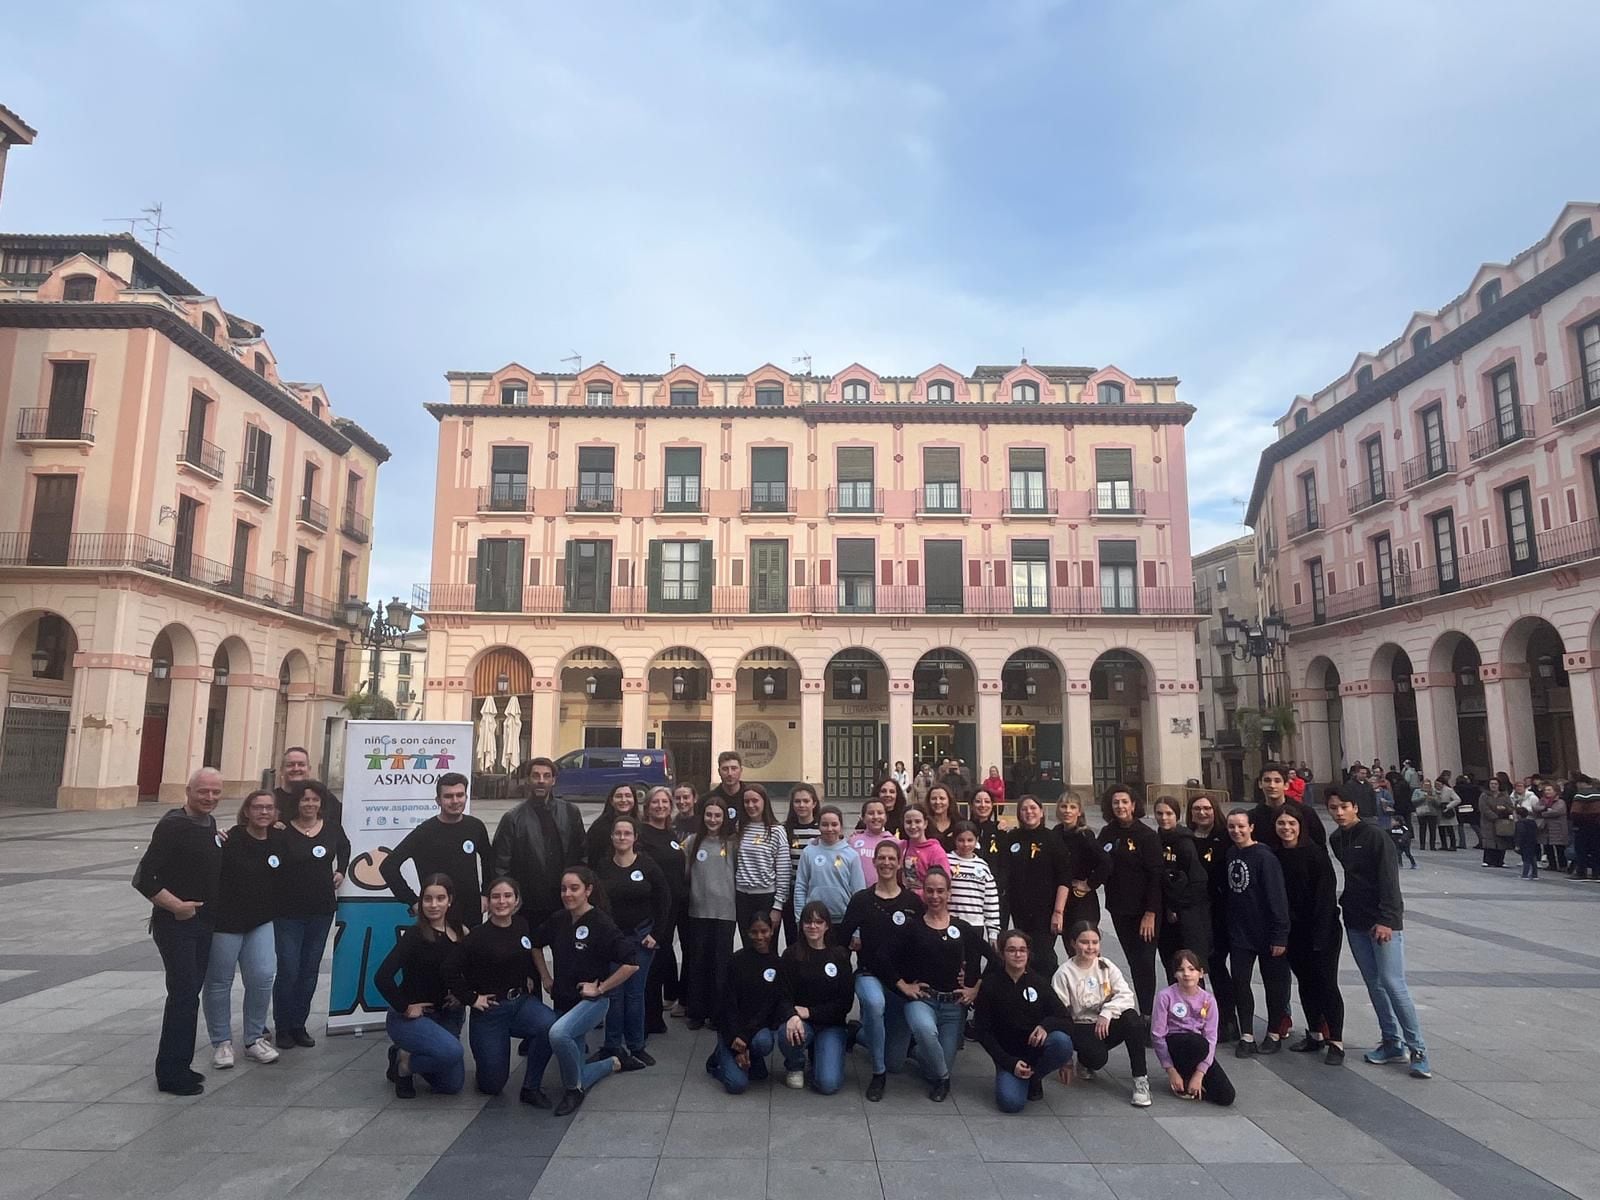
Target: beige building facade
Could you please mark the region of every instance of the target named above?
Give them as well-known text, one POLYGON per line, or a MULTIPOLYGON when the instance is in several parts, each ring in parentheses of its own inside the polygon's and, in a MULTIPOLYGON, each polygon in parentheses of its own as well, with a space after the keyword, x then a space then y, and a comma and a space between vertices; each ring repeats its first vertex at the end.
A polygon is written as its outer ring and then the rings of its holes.
POLYGON ((913 377, 883 376, 858 363, 831 375, 793 375, 771 365, 741 374, 703 374, 683 364, 662 375, 620 374, 601 364, 572 375, 536 372, 514 363, 497 371, 451 373, 448 402, 428 406, 440 425, 432 581, 416 597, 429 629, 425 713, 478 725, 481 763, 506 772, 530 755, 607 747, 669 750, 679 777, 709 785, 718 750, 739 748, 751 777, 781 788, 806 779, 843 802, 864 797, 878 760, 913 762, 951 754, 1045 794, 1092 789, 1123 777, 1151 785, 1199 774, 1184 432, 1193 410, 1178 400, 1175 379, 1133 379, 1115 368, 981 367, 964 374, 939 365, 913 377))
MULTIPOLYGON (((1202 614, 1195 636, 1196 673, 1200 683, 1202 782, 1207 788, 1224 789, 1234 799, 1250 795, 1260 758, 1259 748, 1247 753, 1246 737, 1234 718, 1240 708, 1261 708, 1254 662, 1237 660, 1225 634, 1225 622, 1231 618, 1257 624, 1259 599, 1258 568, 1254 535, 1247 535, 1197 553, 1193 558, 1197 608, 1202 614)), ((1266 705, 1273 704, 1271 687, 1268 683, 1266 705)), ((1263 661, 1263 680, 1272 664, 1263 661)))
POLYGON ((220 767, 231 796, 258 782, 286 744, 304 744, 320 768, 325 722, 341 705, 350 668, 340 601, 365 592, 377 471, 389 452, 355 423, 336 416, 321 385, 286 381, 261 327, 231 313, 128 236, 0 235, 0 399, 5 407, 0 457, 0 677, 0 800, 75 808, 115 808, 145 799, 178 800, 187 776, 202 764, 220 767))

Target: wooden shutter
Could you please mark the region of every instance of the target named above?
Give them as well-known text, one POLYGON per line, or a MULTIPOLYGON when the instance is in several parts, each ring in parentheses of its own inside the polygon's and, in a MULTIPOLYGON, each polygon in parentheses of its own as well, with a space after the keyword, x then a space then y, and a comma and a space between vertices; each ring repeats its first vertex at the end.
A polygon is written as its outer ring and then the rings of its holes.
POLYGON ((737 587, 742 586, 744 581, 744 559, 736 558, 731 561, 730 568, 730 586, 737 587))
POLYGON ((981 579, 982 567, 981 560, 974 559, 968 561, 968 586, 976 588, 981 586, 981 579))
POLYGON ((1056 586, 1062 588, 1071 587, 1070 560, 1056 560, 1056 586))
MULTIPOLYGON (((532 587, 540 586, 541 579, 541 559, 535 555, 528 560, 528 585, 532 587)), ((559 573, 559 559, 558 561, 558 575, 559 573)))
POLYGON ((1087 588, 1095 587, 1097 582, 1094 564, 1092 560, 1081 560, 1080 568, 1081 574, 1081 586, 1087 588))
POLYGON ((920 582, 920 565, 915 559, 908 559, 906 564, 907 576, 907 585, 913 587, 919 586, 920 582))
POLYGON ((821 559, 818 565, 818 578, 819 586, 827 587, 831 585, 832 581, 832 568, 831 560, 825 559, 821 559))
POLYGON ((698 590, 698 601, 695 611, 708 612, 712 611, 712 594, 715 582, 715 570, 713 556, 713 540, 706 539, 700 541, 700 586, 698 590))
POLYGON ((883 559, 880 563, 880 586, 889 587, 893 585, 893 568, 894 564, 892 559, 883 559))
POLYGON ((1157 573, 1157 565, 1155 561, 1148 560, 1143 563, 1143 568, 1144 586, 1148 588, 1154 588, 1156 585, 1157 573))
POLYGON ((661 542, 652 540, 648 546, 647 576, 648 606, 653 610, 658 608, 660 603, 662 564, 661 542))
POLYGON ((806 561, 802 558, 797 558, 791 564, 792 568, 794 585, 802 587, 806 585, 806 561))
POLYGON ((996 587, 1004 586, 1007 581, 1007 559, 994 559, 992 584, 996 587))

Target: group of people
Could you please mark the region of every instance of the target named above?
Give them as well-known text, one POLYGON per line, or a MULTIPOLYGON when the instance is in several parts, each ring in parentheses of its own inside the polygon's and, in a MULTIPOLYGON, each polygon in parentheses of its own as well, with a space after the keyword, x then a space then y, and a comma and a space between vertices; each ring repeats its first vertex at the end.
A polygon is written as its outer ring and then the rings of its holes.
MULTIPOLYGON (((1260 804, 1222 814, 1209 796, 1155 801, 1153 829, 1137 793, 1119 785, 1106 794, 1096 832, 1073 795, 1058 801, 1054 827, 1034 795, 1016 796, 1014 824, 986 788, 960 802, 937 781, 915 805, 891 773, 852 821, 808 784, 793 789, 785 818, 731 750, 720 755, 714 789, 617 787, 587 830, 575 806, 554 796, 556 764, 535 757, 524 772, 526 796, 490 831, 467 811, 467 778, 439 776, 436 815, 414 827, 380 862, 381 877, 416 916, 377 969, 374 984, 387 1003, 388 1074, 399 1097, 463 1089, 469 1049, 478 1091, 497 1095, 510 1081, 514 1045, 528 1058, 520 1099, 565 1116, 606 1076, 655 1066, 648 1044, 672 1015, 717 1034, 705 1068, 732 1094, 765 1077, 776 1049, 787 1086, 832 1094, 842 1086, 847 1055, 859 1045, 870 1066, 867 1100, 882 1099, 891 1073, 915 1072, 935 1103, 947 1099, 955 1055, 970 1040, 992 1057, 998 1109, 1020 1112, 1054 1071, 1063 1084, 1093 1076, 1124 1046, 1137 1107, 1152 1103, 1145 1051, 1152 1050, 1175 1096, 1229 1105, 1235 1092, 1216 1056, 1231 1041, 1237 1057, 1277 1053, 1290 1034, 1289 980, 1298 979, 1307 1030, 1291 1047, 1343 1063, 1343 1004, 1336 979, 1343 927, 1378 1013, 1384 1042, 1365 1057, 1429 1076, 1425 1044, 1404 982, 1397 849, 1337 788, 1324 789, 1335 832, 1289 793, 1289 771, 1270 763, 1259 778, 1260 804), (1127 964, 1127 974, 1101 952, 1102 898, 1127 964), (1257 1043, 1252 976, 1259 962, 1266 994, 1265 1034, 1257 1043), (1329 848, 1345 865, 1345 895, 1337 896, 1329 848), (559 1098, 543 1089, 552 1057, 561 1083, 559 1098)), ((168 1001, 156 1071, 161 1090, 194 1095, 204 1082, 192 1069, 197 991, 203 990, 215 1069, 233 1065, 229 996, 236 966, 245 977, 244 1055, 268 1063, 287 1047, 314 1045, 305 1024, 338 884, 349 858, 332 793, 286 760, 282 789, 248 795, 231 830, 216 827, 221 778, 198 771, 182 806, 160 821, 134 883, 152 902, 151 929, 167 967, 168 1001), (272 995, 277 1045, 266 1036, 268 994, 272 995)))

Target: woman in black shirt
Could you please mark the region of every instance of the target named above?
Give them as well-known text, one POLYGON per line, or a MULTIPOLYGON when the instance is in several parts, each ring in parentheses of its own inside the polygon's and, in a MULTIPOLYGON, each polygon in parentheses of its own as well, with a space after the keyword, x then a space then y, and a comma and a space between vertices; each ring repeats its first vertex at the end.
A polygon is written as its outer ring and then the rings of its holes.
POLYGON ((832 921, 827 905, 820 901, 810 901, 802 909, 799 920, 801 940, 788 948, 779 967, 784 1017, 782 1039, 786 1086, 797 1091, 806 1085, 806 1049, 811 1055, 810 1084, 820 1094, 833 1095, 842 1087, 849 1014, 855 995, 848 949, 830 940, 832 921))
POLYGON ((1312 839, 1303 822, 1311 818, 1302 807, 1285 805, 1276 816, 1277 856, 1282 869, 1289 912, 1289 928, 1286 958, 1298 985, 1307 1028, 1304 1038, 1289 1046, 1291 1051, 1317 1053, 1327 1047, 1325 1063, 1335 1066, 1342 1065, 1345 1055, 1343 1044, 1344 1005, 1338 982, 1338 969, 1343 939, 1335 874, 1327 851, 1312 839))
POLYGON ((320 782, 309 780, 291 786, 296 809, 283 831, 283 864, 279 871, 278 902, 273 922, 276 957, 273 1009, 278 1049, 316 1045, 306 1028, 321 962, 334 915, 336 893, 348 868, 352 850, 341 824, 329 815, 338 811, 331 793, 320 782))
POLYGON ((708 1072, 721 1081, 728 1094, 743 1095, 751 1082, 768 1078, 767 1058, 774 1046, 777 1028, 783 1023, 785 1010, 779 979, 779 961, 774 949, 775 930, 767 914, 756 913, 745 930, 745 946, 731 957, 728 973, 728 995, 720 1010, 717 1045, 706 1065, 708 1072))
POLYGON ((517 883, 507 876, 493 881, 488 894, 488 921, 469 932, 456 959, 450 987, 462 1004, 472 1009, 468 1033, 475 1066, 477 1091, 486 1095, 500 1095, 509 1077, 511 1039, 538 1039, 554 1021, 554 1012, 539 1002, 537 987, 531 982, 535 973, 531 937, 526 921, 517 913, 522 903, 517 883))
POLYGON ((1032 968, 1047 977, 1057 966, 1052 940, 1062 927, 1063 912, 1070 891, 1063 842, 1045 827, 1043 809, 1036 797, 1024 794, 1016 800, 1019 827, 1001 835, 1000 874, 1003 880, 1001 927, 1011 926, 1028 933, 1033 955, 1032 968))
POLYGON ((1197 854, 1207 873, 1211 923, 1211 935, 1205 973, 1210 989, 1216 997, 1219 1016, 1218 1044, 1235 1041, 1238 1036, 1234 989, 1228 962, 1229 946, 1228 936, 1226 862, 1231 843, 1212 797, 1201 795, 1190 800, 1186 822, 1193 835, 1197 854))
POLYGON ((984 974, 975 1007, 976 1040, 990 1055, 996 1066, 995 1097, 997 1109, 1005 1113, 1022 1112, 1028 1102, 1043 1099, 1042 1078, 1072 1062, 1071 1017, 1047 979, 1028 968, 1031 950, 1027 933, 1013 929, 1000 937, 1001 963, 984 974))
POLYGON ((1180 801, 1163 796, 1154 803, 1154 811, 1163 858, 1162 887, 1162 906, 1157 943, 1161 962, 1172 980, 1172 960, 1177 951, 1188 948, 1202 963, 1208 959, 1211 924, 1210 878, 1190 830, 1183 826, 1180 801))
POLYGON ((620 784, 613 789, 601 813, 587 832, 585 840, 585 856, 588 863, 595 864, 610 853, 610 828, 617 815, 639 816, 638 794, 631 784, 620 784))
POLYGON ((551 1105, 540 1085, 551 1056, 555 1056, 565 1091, 554 1111, 557 1117, 571 1114, 582 1104, 588 1089, 623 1066, 617 1057, 585 1063, 585 1039, 607 1016, 609 996, 637 972, 636 944, 593 899, 603 899, 594 872, 581 866, 567 869, 559 880, 562 911, 549 916, 533 934, 534 947, 551 949, 552 966, 541 952, 535 955, 535 967, 558 1015, 544 1037, 532 1039, 521 1099, 539 1108, 551 1105))
POLYGON ((954 853, 954 825, 956 818, 949 790, 945 785, 936 783, 929 788, 922 806, 927 814, 926 837, 939 843, 948 856, 954 853))
POLYGON ((848 946, 859 936, 855 992, 860 1005, 862 1026, 861 1035, 872 1057, 873 1072, 865 1097, 871 1102, 881 1101, 886 1085, 887 1031, 903 1023, 904 1000, 892 986, 899 974, 899 946, 907 921, 923 914, 924 904, 914 893, 900 886, 901 851, 898 841, 880 841, 872 855, 877 884, 854 895, 832 936, 836 944, 848 946))
POLYGON ((238 824, 230 831, 222 848, 218 895, 213 914, 215 926, 201 1001, 213 1050, 213 1069, 228 1069, 234 1066, 230 997, 236 969, 244 981, 243 1027, 244 1055, 257 1063, 272 1063, 279 1055, 264 1035, 276 968, 273 922, 277 900, 278 877, 286 852, 283 832, 273 828, 278 819, 276 798, 270 790, 255 790, 246 797, 238 813, 238 824))
POLYGON ((1140 1012, 1147 1020, 1152 1015, 1156 988, 1157 922, 1161 904, 1161 888, 1164 867, 1161 842, 1157 832, 1143 823, 1143 805, 1125 785, 1116 785, 1108 791, 1102 810, 1106 823, 1100 834, 1100 844, 1112 860, 1111 874, 1105 886, 1106 906, 1127 959, 1140 1012))
POLYGON ((1065 881, 1068 889, 1060 921, 1062 940, 1069 957, 1073 952, 1064 932, 1081 920, 1099 926, 1101 913, 1097 892, 1110 876, 1110 859, 1088 825, 1077 797, 1069 792, 1057 802, 1057 822, 1054 833, 1062 848, 1065 881))
MULTIPOLYGON (((821 801, 815 788, 809 783, 800 783, 790 790, 788 811, 782 823, 791 853, 791 881, 797 878, 801 858, 805 850, 820 838, 820 815, 821 801)), ((799 936, 796 918, 796 906, 791 892, 790 902, 783 907, 782 928, 785 946, 794 945, 799 936)))
POLYGON ((668 885, 671 902, 671 914, 657 943, 646 982, 645 1031, 647 1035, 667 1033, 663 1014, 669 1004, 681 1001, 682 995, 674 935, 686 942, 688 910, 686 861, 681 839, 673 824, 673 796, 670 788, 660 784, 651 790, 646 801, 644 822, 639 828, 638 847, 660 867, 668 885))
POLYGON ((977 853, 993 867, 1003 893, 1004 881, 1000 874, 1002 866, 1002 841, 1004 834, 999 823, 997 803, 990 792, 980 787, 974 791, 966 806, 968 818, 976 827, 978 834, 977 853))
POLYGON ((618 814, 612 821, 610 853, 593 863, 596 875, 608 902, 611 916, 621 930, 636 941, 638 971, 613 993, 605 1023, 605 1038, 601 1054, 618 1057, 626 1071, 655 1065, 655 1060, 646 1050, 646 983, 659 943, 657 929, 669 940, 672 897, 668 881, 654 859, 639 846, 640 825, 634 817, 618 814))
POLYGON ((375 986, 389 1007, 385 1025, 390 1041, 387 1076, 393 1082, 397 1098, 415 1098, 414 1075, 420 1074, 435 1093, 448 1094, 460 1093, 465 1079, 464 1055, 460 1039, 463 1011, 452 995, 447 981, 456 971, 454 959, 459 954, 467 929, 451 917, 454 883, 449 875, 438 873, 421 880, 417 924, 402 935, 379 966, 374 977, 375 986))

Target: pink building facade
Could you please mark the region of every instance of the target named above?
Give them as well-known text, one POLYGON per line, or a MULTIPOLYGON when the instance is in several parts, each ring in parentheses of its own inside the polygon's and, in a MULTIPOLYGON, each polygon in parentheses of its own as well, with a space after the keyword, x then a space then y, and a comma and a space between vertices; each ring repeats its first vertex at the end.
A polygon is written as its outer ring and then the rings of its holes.
POLYGON ((1428 772, 1600 773, 1600 676, 1593 670, 1600 641, 1600 285, 1600 205, 1570 204, 1538 243, 1509 261, 1481 266, 1465 292, 1436 312, 1416 312, 1398 339, 1374 354, 1359 354, 1345 376, 1314 396, 1298 398, 1278 424, 1279 439, 1262 456, 1248 514, 1258 539, 1267 603, 1292 623, 1286 675, 1298 716, 1297 750, 1325 780, 1351 761, 1412 759, 1428 772))

